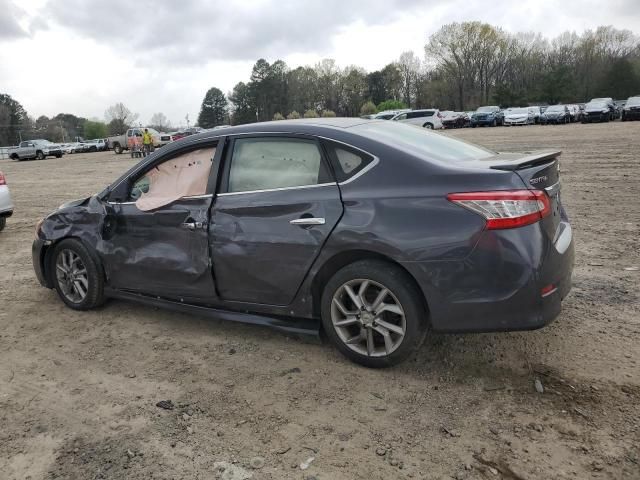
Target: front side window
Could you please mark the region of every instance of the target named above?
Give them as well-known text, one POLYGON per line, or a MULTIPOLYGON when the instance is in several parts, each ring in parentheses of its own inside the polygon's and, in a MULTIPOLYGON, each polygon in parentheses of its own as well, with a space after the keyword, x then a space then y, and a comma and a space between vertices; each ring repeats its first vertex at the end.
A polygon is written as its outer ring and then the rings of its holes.
POLYGON ((247 138, 235 140, 229 173, 228 192, 242 192, 314 185, 330 181, 327 171, 323 164, 320 151, 316 142, 311 140, 287 138, 247 138))
POLYGON ((206 194, 208 181, 215 152, 215 148, 210 147, 191 151, 170 159, 154 167, 138 178, 132 187, 128 199, 135 202, 139 210, 146 211, 153 210, 171 203, 183 197, 206 194))

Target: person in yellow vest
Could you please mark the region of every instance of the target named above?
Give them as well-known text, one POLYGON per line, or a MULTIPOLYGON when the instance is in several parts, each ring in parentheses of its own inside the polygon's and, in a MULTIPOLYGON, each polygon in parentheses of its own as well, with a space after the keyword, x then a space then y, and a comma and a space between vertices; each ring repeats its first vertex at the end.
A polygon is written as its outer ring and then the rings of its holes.
POLYGON ((145 157, 150 154, 153 150, 153 138, 151 134, 149 133, 147 128, 144 129, 144 130, 142 142, 143 144, 143 156, 145 157))

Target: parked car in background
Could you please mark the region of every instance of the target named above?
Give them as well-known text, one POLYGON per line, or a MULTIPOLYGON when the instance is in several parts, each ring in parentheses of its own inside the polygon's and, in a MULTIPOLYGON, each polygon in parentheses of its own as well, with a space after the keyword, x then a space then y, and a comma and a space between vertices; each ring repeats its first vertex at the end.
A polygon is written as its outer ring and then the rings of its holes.
POLYGON ((396 115, 407 112, 411 112, 411 109, 401 109, 397 110, 390 110, 379 112, 373 115, 372 118, 373 119, 389 120, 393 119, 396 115))
POLYGON ((43 139, 22 141, 19 146, 8 149, 9 158, 16 160, 38 159, 40 160, 45 158, 48 156, 54 156, 58 158, 62 157, 63 151, 59 145, 43 139))
POLYGON ((394 116, 391 120, 423 127, 429 129, 443 129, 441 112, 437 109, 420 109, 418 110, 412 110, 400 113, 394 116))
POLYGON ((0 171, 0 232, 4 229, 6 225, 7 218, 11 216, 14 208, 5 175, 0 171))
POLYGON ((604 97, 598 98, 591 99, 589 103, 605 103, 610 113, 609 120, 612 121, 617 118, 619 113, 613 100, 611 97, 604 97))
POLYGON ((106 150, 106 144, 105 139, 94 139, 92 140, 87 140, 85 143, 86 151, 91 152, 103 151, 106 150))
POLYGON ((465 112, 445 111, 441 112, 442 116, 442 120, 443 128, 461 128, 468 127, 470 123, 470 120, 468 116, 465 112))
MULTIPOLYGON (((135 148, 141 149, 143 133, 145 129, 144 127, 129 128, 124 135, 111 136, 107 139, 109 147, 117 154, 121 154, 123 151, 135 148)), ((151 135, 153 140, 153 147, 158 148, 163 146, 175 140, 174 139, 171 134, 161 133, 154 129, 147 127, 147 129, 151 135)))
POLYGON ((471 118, 471 127, 475 128, 477 126, 491 126, 493 127, 504 124, 504 112, 497 106, 481 106, 473 114, 471 118))
POLYGON ((562 302, 570 290, 574 251, 571 227, 561 202, 558 151, 499 154, 461 141, 398 122, 338 118, 280 121, 238 126, 192 136, 147 157, 98 194, 63 205, 38 223, 32 250, 33 267, 41 285, 55 289, 68 308, 85 311, 99 306, 107 296, 224 319, 267 325, 287 331, 317 333, 322 325, 324 333, 349 359, 369 367, 387 367, 405 359, 419 348, 428 330, 456 332, 524 330, 544 327, 560 314, 562 302))
POLYGON ((542 112, 540 107, 538 106, 530 106, 529 109, 532 113, 534 116, 534 121, 535 125, 540 123, 540 119, 542 112))
POLYGON ((640 120, 640 96, 635 96, 628 98, 622 111, 622 121, 640 120))
POLYGON ((521 125, 528 125, 535 124, 535 113, 531 108, 527 107, 518 107, 514 108, 509 108, 504 111, 504 126, 521 125))
POLYGON ((570 117, 570 121, 573 122, 579 122, 581 119, 582 111, 579 105, 575 104, 570 104, 572 105, 567 105, 567 107, 569 111, 570 117))
POLYGON ((600 122, 608 122, 612 119, 612 115, 610 105, 604 101, 600 100, 595 100, 597 101, 592 101, 586 104, 583 114, 581 122, 583 123, 600 122))
POLYGON ((552 105, 547 108, 541 117, 541 124, 547 125, 548 124, 565 124, 571 122, 569 108, 565 105, 552 105))

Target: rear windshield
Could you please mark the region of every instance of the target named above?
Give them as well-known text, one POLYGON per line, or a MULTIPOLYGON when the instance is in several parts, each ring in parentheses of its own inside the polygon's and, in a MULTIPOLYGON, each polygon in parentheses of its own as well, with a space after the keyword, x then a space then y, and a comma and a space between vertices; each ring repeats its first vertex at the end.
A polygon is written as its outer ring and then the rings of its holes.
POLYGON ((494 152, 465 142, 432 132, 420 127, 392 122, 373 122, 362 124, 352 127, 352 131, 375 141, 379 141, 398 148, 417 156, 446 161, 455 161, 478 160, 494 156, 494 152))

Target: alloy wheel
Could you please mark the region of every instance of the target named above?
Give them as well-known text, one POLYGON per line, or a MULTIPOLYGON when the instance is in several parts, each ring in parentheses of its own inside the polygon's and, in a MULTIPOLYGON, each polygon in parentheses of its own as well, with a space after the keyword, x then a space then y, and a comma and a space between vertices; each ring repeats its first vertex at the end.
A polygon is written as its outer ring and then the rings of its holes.
POLYGON ((382 357, 391 354, 402 344, 406 331, 406 320, 404 310, 397 298, 389 289, 380 283, 367 279, 355 279, 347 282, 338 288, 332 299, 331 308, 331 318, 333 326, 339 338, 348 348, 357 353, 371 357, 382 357))
POLYGON ((69 249, 64 249, 59 254, 56 261, 56 277, 61 290, 64 296, 72 303, 80 303, 86 298, 89 288, 89 283, 87 269, 79 255, 75 252, 69 249))

